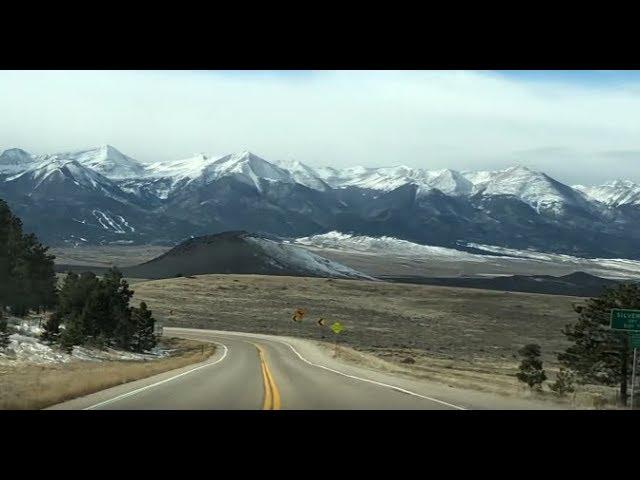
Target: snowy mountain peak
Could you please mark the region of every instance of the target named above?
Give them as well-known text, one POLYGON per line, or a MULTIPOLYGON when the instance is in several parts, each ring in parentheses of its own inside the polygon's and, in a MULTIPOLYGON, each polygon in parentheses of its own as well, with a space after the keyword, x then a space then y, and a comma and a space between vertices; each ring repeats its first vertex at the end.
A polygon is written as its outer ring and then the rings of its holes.
POLYGON ((288 171, 294 181, 311 189, 323 191, 327 190, 329 187, 325 181, 323 181, 319 173, 309 166, 295 159, 288 159, 276 162, 278 166, 288 171))
POLYGON ((427 176, 427 180, 424 185, 420 186, 419 191, 426 189, 424 188, 434 189, 434 188, 448 195, 467 195, 471 193, 474 187, 473 183, 466 178, 460 173, 454 170, 446 169, 428 172, 427 176))
POLYGON ((398 166, 376 168, 354 167, 351 169, 345 169, 341 175, 344 179, 339 186, 343 187, 355 187, 386 191, 390 191, 407 184, 412 183, 420 183, 426 179, 427 173, 423 170, 402 165, 398 166))
POLYGON ((588 198, 609 206, 632 205, 640 205, 640 184, 627 180, 619 179, 604 184, 600 186, 593 186, 593 187, 578 185, 574 185, 573 188, 579 191, 588 198))
POLYGON ((211 166, 215 172, 222 176, 226 174, 237 173, 248 174, 251 172, 262 178, 281 180, 288 180, 288 176, 284 170, 254 154, 247 151, 239 153, 235 153, 227 155, 215 161, 211 166))
POLYGON ((287 183, 293 183, 294 181, 289 173, 285 170, 265 160, 250 152, 247 151, 224 156, 205 168, 202 173, 202 179, 207 183, 224 177, 231 176, 247 184, 255 186, 259 191, 261 190, 260 179, 279 181, 287 183))
POLYGON ((18 162, 28 162, 33 161, 32 155, 22 149, 18 148, 11 148, 4 151, 0 155, 0 160, 2 163, 11 161, 18 162))
POLYGON ((7 182, 16 181, 29 186, 31 193, 45 185, 64 182, 68 181, 78 186, 84 187, 93 190, 113 190, 116 188, 111 181, 97 172, 83 165, 76 160, 63 159, 54 159, 44 163, 37 164, 32 168, 7 179, 7 182))
POLYGON ((514 173, 527 174, 538 174, 539 172, 533 170, 526 166, 519 164, 512 166, 505 169, 504 172, 514 173))
POLYGON ((104 145, 90 149, 78 151, 58 153, 39 157, 40 162, 61 161, 75 161, 107 177, 114 179, 122 179, 142 176, 145 170, 144 166, 139 162, 121 152, 111 145, 104 145))
POLYGON ((201 175, 205 167, 213 163, 215 159, 204 153, 198 153, 190 157, 174 161, 155 162, 146 166, 144 177, 163 178, 172 177, 176 182, 185 178, 194 179, 201 175))
POLYGON ((617 179, 615 180, 614 180, 604 184, 603 186, 616 188, 620 188, 635 189, 640 188, 640 184, 638 184, 632 181, 628 180, 621 179, 617 179))
POLYGON ((12 174, 29 167, 35 160, 31 154, 19 148, 12 148, 6 150, 0 154, 0 174, 12 174))

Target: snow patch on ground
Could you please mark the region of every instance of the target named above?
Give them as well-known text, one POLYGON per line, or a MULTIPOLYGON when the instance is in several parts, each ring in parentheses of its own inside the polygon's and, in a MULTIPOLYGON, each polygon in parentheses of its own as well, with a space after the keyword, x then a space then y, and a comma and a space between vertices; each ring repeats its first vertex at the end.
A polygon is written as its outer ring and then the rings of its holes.
POLYGON ((423 245, 387 236, 377 237, 361 236, 332 231, 325 234, 297 238, 292 242, 307 247, 361 255, 382 256, 386 255, 418 260, 457 262, 462 266, 466 263, 509 263, 513 265, 526 261, 555 267, 562 265, 577 271, 583 271, 602 277, 618 279, 640 279, 640 260, 598 258, 591 259, 560 254, 514 249, 468 242, 465 246, 488 252, 485 254, 477 254, 450 248, 423 245))
POLYGON ((542 252, 531 250, 520 250, 482 244, 468 243, 467 246, 493 253, 514 257, 523 258, 544 262, 568 264, 575 265, 577 269, 588 270, 592 272, 599 272, 603 276, 610 277, 614 273, 618 274, 616 278, 624 278, 635 279, 640 278, 640 261, 636 260, 612 258, 593 258, 593 259, 577 257, 569 255, 542 252))
POLYGON ((0 361, 5 361, 2 363, 12 363, 25 362, 39 364, 66 363, 72 360, 72 356, 51 347, 41 342, 35 337, 18 334, 14 334, 10 336, 10 343, 8 347, 0 352, 0 361))
POLYGON ((173 350, 157 347, 145 353, 134 353, 110 348, 102 349, 76 346, 70 355, 53 345, 49 345, 40 340, 42 329, 38 320, 9 317, 10 330, 17 332, 10 335, 10 342, 7 348, 0 350, 0 364, 17 364, 21 363, 38 364, 47 364, 66 363, 79 360, 96 362, 121 360, 136 361, 152 360, 169 356, 173 350))
POLYGON ((111 230, 115 233, 119 234, 123 234, 127 233, 127 228, 131 233, 135 232, 135 228, 129 224, 125 218, 120 215, 114 215, 95 209, 91 212, 102 228, 106 230, 111 230))
POLYGON ((325 234, 298 238, 293 241, 298 244, 318 248, 355 252, 368 255, 391 254, 398 256, 414 258, 446 258, 464 260, 474 262, 487 262, 487 256, 468 253, 459 250, 442 247, 423 245, 387 236, 377 237, 359 236, 332 231, 325 234))

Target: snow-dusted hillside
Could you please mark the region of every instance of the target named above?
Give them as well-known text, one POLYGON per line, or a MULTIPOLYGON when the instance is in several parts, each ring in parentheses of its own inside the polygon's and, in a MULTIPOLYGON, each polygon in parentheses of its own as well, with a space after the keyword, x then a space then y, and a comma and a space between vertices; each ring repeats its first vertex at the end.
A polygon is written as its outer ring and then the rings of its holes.
POLYGON ((221 273, 226 274, 251 274, 326 277, 334 278, 373 279, 367 275, 334 261, 324 258, 301 247, 262 236, 242 231, 229 231, 221 233, 192 238, 181 243, 162 255, 143 264, 123 269, 125 275, 142 278, 171 278, 177 275, 195 275, 221 273))
POLYGON ((325 234, 296 238, 293 243, 320 251, 334 251, 343 253, 372 256, 383 262, 385 257, 398 257, 436 264, 440 262, 457 262, 461 275, 471 268, 464 266, 472 264, 492 264, 499 263, 505 266, 519 267, 524 261, 532 262, 541 266, 548 265, 550 269, 561 267, 577 272, 582 271, 607 278, 628 279, 640 279, 640 261, 636 260, 595 258, 591 259, 559 254, 541 252, 530 250, 521 250, 481 244, 468 243, 467 246, 479 250, 487 251, 486 255, 448 248, 418 244, 387 236, 375 237, 354 235, 333 231, 325 234))
POLYGON ((262 249, 272 261, 274 267, 285 269, 294 269, 314 276, 340 278, 365 279, 375 280, 373 278, 337 262, 332 261, 302 248, 286 243, 282 243, 263 238, 247 236, 245 240, 255 244, 262 249))
POLYGON ((433 258, 437 259, 448 258, 460 260, 481 262, 485 260, 484 256, 449 248, 435 246, 423 245, 387 236, 376 237, 355 235, 334 231, 323 234, 297 238, 293 242, 300 245, 322 249, 328 249, 370 255, 389 254, 406 257, 433 258))

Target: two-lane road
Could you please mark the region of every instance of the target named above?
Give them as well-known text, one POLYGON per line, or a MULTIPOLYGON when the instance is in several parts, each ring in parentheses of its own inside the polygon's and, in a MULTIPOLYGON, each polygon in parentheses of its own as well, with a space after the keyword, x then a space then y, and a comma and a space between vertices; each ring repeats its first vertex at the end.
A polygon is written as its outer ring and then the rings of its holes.
POLYGON ((265 409, 269 410, 286 409, 310 410, 321 409, 435 409, 462 410, 470 408, 550 408, 544 406, 513 402, 506 403, 495 396, 400 378, 351 365, 343 364, 330 357, 308 341, 264 335, 191 329, 165 328, 166 335, 217 343, 218 347, 214 356, 201 363, 115 387, 50 407, 54 409, 125 409, 129 410, 178 409, 265 409))

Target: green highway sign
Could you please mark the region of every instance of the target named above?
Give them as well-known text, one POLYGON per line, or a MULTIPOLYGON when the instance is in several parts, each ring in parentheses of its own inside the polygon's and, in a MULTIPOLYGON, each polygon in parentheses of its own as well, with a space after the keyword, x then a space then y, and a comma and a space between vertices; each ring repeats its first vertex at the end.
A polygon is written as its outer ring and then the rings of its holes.
POLYGON ((640 333, 634 333, 630 335, 630 338, 631 348, 640 348, 640 333))
POLYGON ((612 329, 621 330, 640 331, 640 310, 618 309, 611 309, 611 323, 610 325, 612 329))

